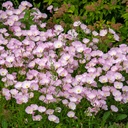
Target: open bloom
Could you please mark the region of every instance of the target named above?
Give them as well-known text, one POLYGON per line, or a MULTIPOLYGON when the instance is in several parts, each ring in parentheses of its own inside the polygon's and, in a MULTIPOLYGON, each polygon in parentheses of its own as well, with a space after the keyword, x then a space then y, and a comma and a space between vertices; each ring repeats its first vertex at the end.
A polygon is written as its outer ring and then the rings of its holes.
POLYGON ((78 94, 82 93, 83 89, 83 87, 81 86, 75 86, 73 90, 75 90, 73 92, 77 94, 78 94))
POLYGON ((121 82, 114 82, 114 87, 117 89, 122 89, 123 85, 123 83, 121 82))
POLYGON ((25 110, 26 113, 29 114, 33 114, 34 111, 33 108, 34 107, 28 106, 25 110))
POLYGON ((118 112, 118 108, 114 105, 110 105, 112 106, 110 107, 113 112, 118 112))
POLYGON ((0 75, 2 76, 6 76, 8 72, 6 69, 0 69, 0 75))
POLYGON ((51 121, 55 122, 57 118, 57 116, 53 115, 49 115, 48 118, 49 121, 51 121))
POLYGON ((61 41, 57 40, 58 41, 54 41, 54 47, 57 48, 61 48, 63 44, 62 43, 61 41))
POLYGON ((75 113, 73 111, 69 111, 67 114, 67 116, 71 118, 75 116, 75 113))
POLYGON ((102 36, 105 36, 107 34, 107 30, 103 29, 105 30, 100 30, 100 34, 98 35, 102 36))
POLYGON ((24 81, 22 84, 22 88, 26 88, 25 89, 30 87, 31 83, 30 81, 24 81))

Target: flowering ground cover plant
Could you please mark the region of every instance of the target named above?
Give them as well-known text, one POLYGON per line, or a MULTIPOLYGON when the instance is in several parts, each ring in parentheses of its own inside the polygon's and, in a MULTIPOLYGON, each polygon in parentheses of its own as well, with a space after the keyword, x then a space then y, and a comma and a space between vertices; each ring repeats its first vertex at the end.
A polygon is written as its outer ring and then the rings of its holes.
POLYGON ((0 10, 0 61, 0 84, 1 98, 0 96, 1 104, 0 109, 1 113, 0 117, 2 121, 0 126, 4 128, 8 127, 21 128, 26 126, 31 127, 49 128, 53 127, 60 128, 73 128, 98 127, 105 127, 108 118, 111 120, 107 122, 118 122, 122 121, 126 124, 128 112, 127 110, 128 98, 128 47, 126 44, 122 44, 116 47, 112 47, 110 44, 121 40, 120 38, 114 30, 110 28, 105 28, 98 31, 91 31, 86 25, 79 21, 74 22, 73 25, 74 29, 70 29, 66 32, 62 26, 57 24, 52 28, 46 29, 47 23, 44 18, 47 18, 47 14, 41 12, 36 8, 30 8, 33 6, 26 1, 21 2, 17 10, 14 8, 12 3, 9 1, 4 3, 1 5, 7 9, 3 10, 0 10))

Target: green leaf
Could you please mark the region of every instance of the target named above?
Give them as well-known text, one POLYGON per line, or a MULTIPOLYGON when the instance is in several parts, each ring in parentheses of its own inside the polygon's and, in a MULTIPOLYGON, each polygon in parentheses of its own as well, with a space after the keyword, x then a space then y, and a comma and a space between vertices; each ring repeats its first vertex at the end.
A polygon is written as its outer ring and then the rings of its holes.
POLYGON ((71 13, 73 13, 75 10, 75 6, 73 5, 69 8, 68 12, 71 13))
POLYGON ((128 128, 128 122, 126 125, 126 128, 128 128))
POLYGON ((62 124, 60 124, 62 123, 58 124, 55 128, 62 128, 62 124))
POLYGON ((108 119, 111 113, 110 111, 106 112, 105 112, 102 118, 102 121, 101 126, 105 126, 103 125, 105 124, 107 119, 108 119))
POLYGON ((34 9, 31 9, 31 12, 38 12, 34 9))
POLYGON ((6 120, 2 120, 2 128, 8 128, 8 122, 7 124, 6 120))
POLYGON ((124 119, 128 117, 127 116, 126 114, 119 114, 116 119, 116 121, 119 121, 124 119))
POLYGON ((48 0, 48 4, 51 5, 53 1, 54 0, 48 0))
POLYGON ((114 23, 116 22, 116 21, 114 17, 112 19, 113 24, 114 23))
POLYGON ((30 10, 27 10, 25 11, 24 20, 28 20, 30 16, 30 10))
POLYGON ((33 7, 40 8, 41 3, 40 1, 37 5, 37 3, 33 3, 34 5, 35 6, 33 7))

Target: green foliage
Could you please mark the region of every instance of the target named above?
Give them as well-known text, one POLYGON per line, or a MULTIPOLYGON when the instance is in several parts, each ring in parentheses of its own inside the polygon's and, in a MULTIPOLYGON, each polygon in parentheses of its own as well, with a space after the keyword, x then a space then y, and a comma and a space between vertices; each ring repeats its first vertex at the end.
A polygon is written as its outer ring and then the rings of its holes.
POLYGON ((102 118, 102 121, 101 126, 103 127, 105 124, 111 113, 110 111, 106 112, 105 112, 102 118))
MULTIPOLYGON (((30 100, 29 104, 23 104, 20 105, 16 104, 15 100, 8 101, 7 102, 3 96, 0 99, 1 106, 0 107, 0 121, 1 119, 0 127, 3 128, 10 128, 8 127, 15 128, 86 128, 84 127, 91 128, 127 128, 128 124, 127 125, 127 117, 128 113, 113 113, 110 111, 105 111, 107 112, 101 111, 96 115, 88 116, 85 114, 85 110, 90 106, 90 103, 85 99, 84 98, 78 106, 75 112, 78 119, 68 118, 67 116, 68 108, 63 105, 62 103, 57 103, 59 104, 52 103, 47 106, 44 107, 49 108, 53 108, 53 110, 56 106, 60 106, 62 108, 62 112, 57 114, 61 121, 61 123, 57 124, 53 123, 48 121, 47 117, 44 113, 43 117, 43 121, 38 122, 34 122, 31 117, 31 116, 25 113, 25 108, 30 104, 35 103, 42 105, 44 105, 43 103, 39 102, 37 103, 39 96, 40 95, 35 92, 35 96, 38 97, 30 100), (125 124, 120 123, 124 121, 125 124), (125 121, 124 120, 126 120, 126 123, 125 121)), ((125 108, 128 105, 124 105, 125 108)))
POLYGON ((24 18, 20 19, 21 22, 25 24, 27 29, 29 30, 31 25, 35 24, 33 20, 34 16, 30 15, 32 12, 36 12, 36 10, 32 9, 27 10, 23 11, 25 12, 24 18), (28 21, 29 21, 29 22, 28 23, 28 21))
MULTIPOLYGON (((105 19, 103 20, 107 21, 110 21, 114 23, 120 22, 121 18, 121 15, 124 14, 126 7, 126 6, 123 2, 122 4, 122 0, 107 0, 109 1, 103 0, 92 0, 94 1, 86 0, 80 0, 82 1, 76 0, 63 0, 65 1, 59 0, 45 0, 44 3, 48 3, 46 4, 51 5, 51 4, 55 7, 61 7, 62 4, 68 4, 70 6, 66 12, 66 14, 70 16, 70 14, 77 16, 81 16, 81 18, 83 18, 84 23, 87 24, 92 24, 99 20, 105 19), (118 12, 118 16, 117 14, 118 12)), ((64 16, 60 17, 63 18, 63 17, 64 16)))

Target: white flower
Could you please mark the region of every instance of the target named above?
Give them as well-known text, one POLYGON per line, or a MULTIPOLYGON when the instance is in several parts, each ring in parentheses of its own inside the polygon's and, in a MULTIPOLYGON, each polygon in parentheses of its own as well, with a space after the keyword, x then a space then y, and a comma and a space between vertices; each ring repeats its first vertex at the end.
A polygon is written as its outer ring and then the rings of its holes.
POLYGON ((62 109, 60 107, 56 107, 55 111, 60 113, 62 109))

